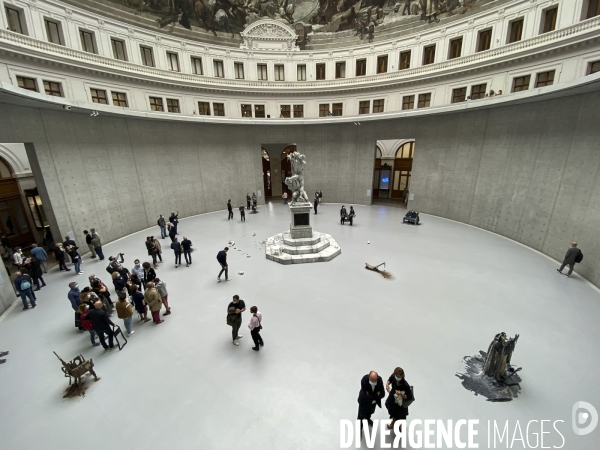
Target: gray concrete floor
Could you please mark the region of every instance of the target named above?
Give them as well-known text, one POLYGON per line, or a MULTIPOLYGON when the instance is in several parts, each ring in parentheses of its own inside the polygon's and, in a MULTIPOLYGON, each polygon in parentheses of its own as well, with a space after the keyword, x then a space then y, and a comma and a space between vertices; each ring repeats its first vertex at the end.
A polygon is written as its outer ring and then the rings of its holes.
MULTIPOLYGON (((580 437, 571 432, 571 407, 580 399, 600 407, 600 391, 598 387, 600 294, 579 276, 569 279, 555 273, 556 263, 530 249, 496 235, 454 222, 424 215, 421 227, 400 224, 404 210, 379 206, 356 207, 357 216, 354 228, 338 224, 339 204, 325 204, 312 219, 315 230, 332 234, 343 250, 332 262, 285 266, 266 260, 260 241, 285 229, 290 219, 288 209, 279 203, 261 207, 259 215, 247 214, 247 222, 227 221, 225 211, 182 220, 179 229, 195 243, 194 265, 175 269, 172 254, 167 248, 158 275, 167 282, 173 313, 159 326, 134 320, 135 333, 123 351, 108 353, 90 346, 88 334, 75 329, 67 294, 69 281, 77 280, 84 286, 91 272, 109 282, 104 263, 85 258, 84 275, 64 274, 54 267, 46 277, 48 286, 38 293, 39 307, 22 312, 20 303, 3 317, 0 327, 0 350, 10 350, 7 363, 0 365, 1 447, 5 449, 238 449, 339 449, 340 419, 355 419, 360 378, 370 370, 378 370, 385 380, 396 366, 403 367, 418 399, 410 409, 410 419, 480 419, 479 448, 487 448, 487 420, 510 421, 511 436, 517 419, 523 430, 529 420, 565 420, 559 426, 569 450, 597 449, 597 433, 580 437), (523 367, 522 395, 510 403, 491 403, 466 391, 454 374, 462 369, 462 358, 487 348, 495 332, 521 333, 512 363, 523 367), (259 353, 252 351, 247 324, 251 314, 244 313, 241 346, 233 347, 225 320, 227 303, 238 293, 248 306, 257 305, 263 314, 265 347, 259 353), (81 353, 94 359, 101 382, 86 381, 89 390, 84 398, 62 399, 67 383, 52 350, 67 360, 81 353), (232 239, 237 243, 229 257, 232 281, 218 283, 216 253, 232 239), (365 263, 385 263, 395 279, 387 280, 363 267, 365 263)), ((128 268, 135 257, 146 260, 144 237, 159 230, 152 228, 105 246, 107 256, 123 250, 128 268)), ((555 432, 545 436, 544 446, 560 445, 561 438, 555 432)), ((378 409, 374 418, 387 419, 386 411, 378 409)))

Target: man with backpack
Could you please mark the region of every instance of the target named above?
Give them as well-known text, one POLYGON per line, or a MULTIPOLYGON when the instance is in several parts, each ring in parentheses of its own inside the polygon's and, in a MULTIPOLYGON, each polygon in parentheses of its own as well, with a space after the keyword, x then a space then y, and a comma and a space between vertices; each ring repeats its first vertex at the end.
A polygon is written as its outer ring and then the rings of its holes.
POLYGON ((575 263, 580 263, 583 259, 583 254, 579 248, 577 248, 577 242, 572 242, 571 247, 567 251, 563 261, 559 269, 557 269, 557 272, 562 274, 562 270, 563 270, 565 266, 569 266, 569 270, 566 276, 570 277, 574 269, 575 263))
POLYGON ((21 298, 23 303, 23 310, 29 309, 27 299, 28 297, 30 302, 32 309, 36 307, 36 298, 34 293, 32 289, 33 280, 29 275, 23 274, 20 272, 16 272, 17 277, 15 278, 14 283, 15 287, 21 298))

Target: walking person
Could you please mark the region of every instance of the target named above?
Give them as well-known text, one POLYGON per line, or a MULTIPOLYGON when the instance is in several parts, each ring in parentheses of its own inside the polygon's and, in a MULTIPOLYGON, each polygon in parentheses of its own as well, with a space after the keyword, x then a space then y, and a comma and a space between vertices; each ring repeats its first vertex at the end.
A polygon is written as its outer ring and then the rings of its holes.
POLYGON ((344 224, 346 219, 347 213, 347 211, 344 205, 342 205, 340 212, 340 222, 343 226, 344 224))
POLYGON ((84 230, 83 232, 85 236, 86 244, 87 244, 92 256, 90 257, 93 259, 97 257, 96 252, 93 244, 92 243, 92 236, 89 232, 88 230, 84 230))
POLYGON ((90 229, 92 236, 92 240, 91 242, 98 256, 100 261, 103 261, 105 258, 103 254, 102 245, 101 240, 99 235, 96 231, 94 227, 90 229))
POLYGON ((408 415, 408 406, 414 399, 411 387, 405 379, 404 369, 397 367, 389 378, 386 383, 386 389, 389 394, 385 404, 392 422, 386 426, 389 429, 393 429, 394 423, 398 420, 406 420, 408 415))
POLYGON ((252 350, 259 351, 260 350, 260 346, 264 346, 264 343, 260 334, 260 332, 262 329, 262 314, 258 311, 257 306, 252 306, 249 311, 253 314, 248 325, 251 332, 251 336, 255 345, 252 348, 252 350))
POLYGON ((36 307, 36 297, 34 293, 32 288, 33 282, 32 278, 28 275, 18 271, 15 273, 16 277, 14 283, 17 292, 21 298, 23 305, 23 310, 30 309, 27 300, 28 298, 32 309, 36 307))
POLYGON ((237 346, 239 345, 238 340, 244 336, 238 334, 242 323, 242 314, 246 309, 245 302, 240 299, 238 295, 234 295, 232 301, 228 306, 228 314, 230 309, 230 308, 234 308, 234 313, 236 314, 235 319, 232 323, 232 332, 233 344, 237 346))
POLYGON ((242 205, 241 203, 239 208, 240 214, 241 222, 245 222, 245 209, 243 203, 242 205))
POLYGON ((570 277, 574 269, 575 263, 580 263, 583 259, 583 254, 577 246, 577 242, 571 242, 571 248, 568 249, 566 253, 562 263, 559 269, 556 269, 558 273, 561 273, 565 266, 569 266, 569 270, 566 276, 570 277))
POLYGON ((175 240, 177 233, 176 228, 173 224, 169 222, 167 225, 169 236, 172 242, 175 240))
POLYGON ((86 317, 89 311, 89 305, 85 303, 81 303, 78 308, 78 311, 80 315, 80 320, 82 328, 90 333, 90 339, 93 347, 102 345, 100 343, 95 341, 96 334, 93 328, 92 322, 86 317))
POLYGON ((69 271, 72 269, 67 268, 65 261, 65 253, 64 251, 61 243, 56 243, 55 247, 54 248, 54 256, 55 258, 58 262, 60 271, 69 271))
POLYGON ((355 216, 356 215, 354 210, 352 205, 351 207, 350 205, 350 210, 348 214, 349 225, 352 226, 353 224, 353 219, 355 216))
POLYGON ((38 246, 34 243, 29 253, 33 256, 39 261, 44 273, 47 273, 47 268, 46 261, 48 257, 47 253, 46 252, 43 248, 38 246))
POLYGON ((158 258, 161 263, 163 262, 162 257, 162 248, 161 244, 159 240, 153 236, 150 236, 151 241, 153 242, 155 247, 157 251, 156 254, 158 258))
POLYGON ((178 225, 179 221, 178 217, 179 211, 176 212, 178 213, 172 212, 171 211, 171 215, 169 218, 170 223, 174 226, 175 232, 175 234, 178 234, 178 225))
POLYGON ((167 237, 166 222, 166 221, 162 213, 157 221, 157 225, 159 226, 161 234, 161 238, 164 239, 167 237))
POLYGON ((163 304, 160 295, 158 291, 154 286, 154 282, 150 282, 147 284, 147 288, 144 294, 144 300, 150 309, 154 323, 159 324, 164 322, 164 320, 160 318, 160 310, 163 304))
POLYGON ((228 220, 234 219, 233 218, 233 212, 230 198, 227 203, 228 215, 228 220))
POLYGON ((360 420, 360 427, 361 433, 363 428, 362 420, 367 420, 369 426, 373 426, 373 422, 370 418, 375 411, 378 405, 381 409, 381 400, 384 395, 384 388, 382 379, 376 371, 371 371, 369 374, 364 376, 361 380, 361 386, 358 399, 359 406, 357 419, 360 420))
POLYGON ((133 334, 132 326, 133 312, 131 305, 127 300, 127 296, 125 292, 121 292, 118 296, 118 300, 116 304, 116 308, 118 317, 123 320, 124 324, 129 336, 133 334))
POLYGON ((247 208, 245 209, 250 210, 251 208, 251 198, 248 192, 246 195, 247 204, 247 208))
POLYGON ((178 268, 181 263, 182 248, 181 243, 177 240, 176 236, 171 244, 171 248, 174 252, 175 256, 175 267, 178 268))
POLYGON ((41 288, 46 286, 45 282, 42 275, 43 274, 40 262, 37 258, 33 257, 29 259, 30 273, 36 285, 35 291, 39 291, 41 288), (40 280, 43 283, 40 287, 40 280))
POLYGON ((192 249, 192 244, 191 240, 188 239, 187 236, 183 236, 183 241, 181 242, 181 246, 184 256, 186 263, 186 267, 189 267, 192 263, 191 251, 192 249))
POLYGON ((284 200, 284 204, 287 205, 288 203, 288 196, 287 191, 285 191, 282 196, 282 197, 284 200))
POLYGON ((144 322, 148 322, 150 320, 147 316, 148 307, 147 306, 144 299, 144 295, 139 290, 139 285, 132 285, 133 294, 132 292, 131 297, 134 304, 136 311, 140 316, 140 320, 144 322))
POLYGON ((217 259, 222 268, 218 276, 218 280, 220 283, 221 279, 221 275, 225 272, 225 280, 228 281, 231 279, 228 276, 227 251, 228 253, 229 248, 225 246, 224 250, 218 252, 217 257, 217 259))
POLYGON ((114 334, 112 329, 115 325, 110 319, 107 313, 102 309, 103 303, 98 299, 94 304, 94 309, 91 309, 86 316, 86 319, 91 321, 93 329, 98 336, 101 344, 106 352, 113 350, 114 346, 113 342, 114 334), (105 335, 108 335, 108 345, 106 344, 105 335))
POLYGON ((313 204, 314 210, 314 214, 317 214, 318 201, 318 197, 316 196, 315 196, 313 204))
POLYGON ((168 303, 168 294, 167 290, 166 283, 158 278, 156 278, 155 281, 155 286, 161 297, 162 302, 165 307, 166 311, 163 315, 170 315, 171 313, 171 309, 168 303))

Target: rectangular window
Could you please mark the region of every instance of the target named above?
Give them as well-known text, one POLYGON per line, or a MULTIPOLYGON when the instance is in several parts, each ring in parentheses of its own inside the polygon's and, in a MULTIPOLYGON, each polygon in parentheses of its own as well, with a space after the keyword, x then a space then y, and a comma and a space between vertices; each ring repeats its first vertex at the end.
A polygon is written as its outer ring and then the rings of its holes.
POLYGON ((384 99, 381 99, 377 100, 373 100, 373 113, 380 113, 384 112, 384 99))
POLYGON ((598 0, 589 0, 587 9, 586 18, 587 19, 600 15, 600 1, 598 0))
POLYGON ((524 20, 523 17, 515 20, 510 23, 509 36, 508 43, 512 43, 517 42, 522 40, 522 36, 524 20))
POLYGON ((588 70, 588 75, 591 74, 595 73, 600 71, 600 61, 597 61, 589 63, 588 70))
POLYGON ((254 117, 257 118, 265 118, 265 106, 263 105, 254 105, 254 117))
POLYGON ((278 65, 274 65, 274 71, 275 81, 285 81, 285 74, 284 65, 280 65, 276 64, 278 65))
POLYGON ((435 57, 435 44, 424 48, 423 59, 423 65, 426 65, 434 63, 435 57))
POLYGON ((411 51, 400 52, 399 65, 399 70, 402 70, 410 68, 411 51))
POLYGON ((542 87, 552 85, 554 81, 555 71, 550 71, 546 72, 538 73, 536 79, 536 83, 535 87, 542 87))
POLYGON ((332 106, 332 115, 335 116, 342 116, 343 114, 343 103, 333 103, 332 106))
POLYGON ((33 91, 38 92, 36 80, 33 78, 21 77, 23 76, 16 76, 18 87, 24 89, 33 91))
POLYGON ((152 48, 143 46, 140 46, 141 57, 143 65, 151 67, 155 67, 155 64, 153 56, 153 52, 152 48))
POLYGON ((111 92, 112 96, 113 105, 116 106, 128 108, 127 97, 125 93, 117 92, 111 92))
POLYGON ((369 114, 370 110, 370 101, 360 101, 359 104, 359 114, 369 114))
POLYGON ((166 100, 167 104, 167 111, 171 113, 179 113, 180 111, 179 104, 179 100, 175 99, 168 99, 166 100))
POLYGON ((219 60, 214 60, 213 63, 214 77, 223 78, 224 78, 224 68, 223 61, 219 60))
POLYGON ((542 33, 553 31, 556 29, 556 25, 557 17, 558 7, 553 7, 543 12, 543 24, 542 33))
POLYGON ((467 89, 468 88, 464 87, 463 88, 459 88, 453 89, 451 103, 455 103, 464 102, 466 99, 466 95, 467 89))
POLYGON ((5 9, 8 25, 8 30, 22 34, 26 34, 25 31, 25 25, 22 11, 11 7, 6 6, 5 9))
POLYGON ((344 62, 337 62, 335 67, 336 73, 335 75, 336 79, 341 78, 345 78, 346 76, 346 63, 344 62))
POLYGON ((192 73, 198 75, 203 75, 202 58, 196 57, 191 57, 192 73))
POLYGON ((449 52, 449 54, 448 59, 452 59, 457 58, 461 56, 462 49, 463 39, 461 36, 460 38, 456 38, 450 41, 449 52))
POLYGON ((179 72, 180 70, 179 62, 177 53, 167 52, 167 56, 168 68, 172 71, 174 71, 179 72))
POLYGON ((414 109, 415 100, 415 96, 413 95, 409 95, 411 96, 405 96, 403 97, 402 110, 414 109))
POLYGON ((488 30, 484 30, 480 31, 478 35, 477 52, 485 51, 490 49, 491 45, 492 29, 486 29, 488 30))
POLYGON ((105 90, 95 89, 90 89, 90 90, 92 101, 93 103, 104 104, 108 104, 107 96, 105 90))
POLYGON ((281 105, 280 108, 280 117, 283 118, 290 118, 291 116, 291 109, 290 105, 281 105))
POLYGON ((246 104, 242 104, 241 107, 241 111, 242 117, 252 117, 252 105, 246 104))
POLYGON ((265 64, 258 64, 257 66, 257 70, 258 80, 264 81, 268 80, 267 69, 267 65, 265 64))
POLYGON ((432 94, 429 93, 425 94, 419 94, 418 99, 418 103, 417 107, 420 108, 429 107, 430 105, 431 99, 431 95, 432 94))
POLYGON ((48 19, 44 19, 44 22, 48 41, 55 44, 63 45, 61 34, 60 25, 59 23, 48 19))
POLYGON ((62 91, 60 83, 43 80, 44 88, 44 90, 47 95, 55 96, 59 97, 63 97, 62 91))
POLYGON ((306 65, 301 64, 303 65, 297 65, 297 81, 306 81, 306 65))
POLYGON ((149 99, 150 103, 150 107, 152 111, 164 111, 162 98, 156 97, 150 97, 149 99))
POLYGON ((243 63, 234 63, 234 67, 235 77, 237 79, 243 79, 245 78, 244 73, 244 67, 243 63))
POLYGON ((326 67, 325 63, 318 63, 320 64, 316 64, 316 80, 325 80, 326 76, 326 67))
POLYGON ((303 105, 294 105, 293 108, 294 118, 303 118, 304 116, 303 109, 303 105))
POLYGON ((383 56, 379 56, 377 59, 377 74, 384 73, 388 72, 387 71, 388 63, 388 57, 389 56, 385 55, 383 56))
POLYGON ((366 74, 366 59, 361 59, 356 61, 356 76, 365 76, 366 74))
POLYGON ((474 100, 485 98, 486 88, 487 84, 478 84, 480 85, 475 85, 471 86, 471 99, 474 100))
POLYGON ((324 117, 328 116, 330 104, 320 104, 319 107, 319 117, 324 117))
POLYGON ((513 79, 512 92, 517 92, 527 90, 529 89, 530 81, 530 76, 528 75, 529 76, 516 77, 513 79))
POLYGON ((198 115, 211 115, 211 111, 210 104, 209 102, 198 102, 198 115))
POLYGON ((112 38, 111 39, 111 45, 113 53, 113 57, 116 59, 120 60, 125 61, 127 60, 124 41, 112 38))
POLYGON ((97 53, 94 36, 92 32, 83 30, 79 31, 82 48, 83 51, 96 54, 97 53))
POLYGON ((225 116, 225 112, 224 103, 213 103, 213 106, 214 116, 225 116))

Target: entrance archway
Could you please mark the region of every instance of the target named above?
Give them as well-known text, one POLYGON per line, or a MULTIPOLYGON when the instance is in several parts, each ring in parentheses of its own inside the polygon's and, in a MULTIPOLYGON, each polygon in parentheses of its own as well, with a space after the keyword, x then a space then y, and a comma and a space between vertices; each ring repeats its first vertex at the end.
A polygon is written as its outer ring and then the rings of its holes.
POLYGON ((396 150, 394 161, 394 172, 391 197, 397 199, 402 199, 403 203, 407 203, 408 192, 410 188, 410 181, 414 152, 414 141, 404 143, 396 150))
POLYGON ((30 225, 26 211, 24 207, 18 182, 13 176, 14 172, 13 168, 4 158, 0 157, 0 234, 6 236, 10 247, 22 246, 36 241, 30 225))
POLYGON ((271 167, 270 158, 269 154, 266 149, 262 148, 261 147, 262 157, 263 182, 265 197, 271 197, 272 195, 271 167))
POLYGON ((287 191, 289 199, 291 198, 292 192, 285 183, 285 178, 292 175, 291 165, 286 156, 296 151, 296 145, 290 145, 285 147, 281 154, 281 171, 282 193, 287 191))

